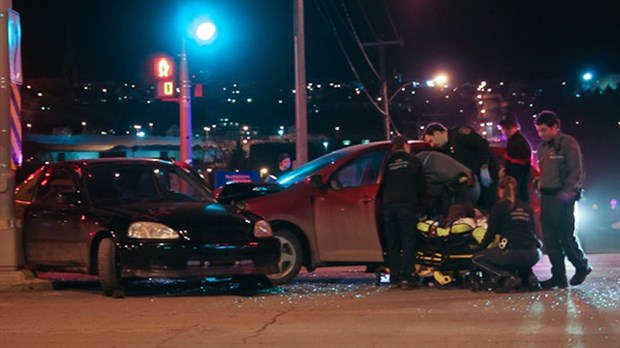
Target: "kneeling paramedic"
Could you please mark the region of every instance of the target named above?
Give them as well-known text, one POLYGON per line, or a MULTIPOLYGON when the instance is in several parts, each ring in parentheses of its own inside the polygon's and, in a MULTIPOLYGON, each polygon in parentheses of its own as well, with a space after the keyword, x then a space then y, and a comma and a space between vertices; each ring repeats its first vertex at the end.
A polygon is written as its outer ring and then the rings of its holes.
POLYGON ((488 221, 488 230, 481 244, 486 246, 499 234, 499 242, 497 246, 479 251, 472 257, 472 262, 476 268, 494 277, 497 281, 496 292, 507 292, 521 288, 522 282, 526 282, 525 286, 530 290, 535 290, 539 289, 538 281, 533 273, 532 268, 542 257, 541 244, 534 231, 534 214, 529 205, 516 199, 517 189, 517 182, 514 177, 506 176, 500 182, 498 190, 500 200, 492 207, 488 221))

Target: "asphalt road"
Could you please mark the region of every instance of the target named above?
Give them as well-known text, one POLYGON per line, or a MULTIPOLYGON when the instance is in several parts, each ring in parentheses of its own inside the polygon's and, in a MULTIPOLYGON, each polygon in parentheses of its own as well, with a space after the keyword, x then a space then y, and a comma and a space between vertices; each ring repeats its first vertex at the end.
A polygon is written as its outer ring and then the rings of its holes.
MULTIPOLYGON (((126 298, 120 299, 102 297, 94 278, 53 274, 41 275, 54 279, 56 291, 0 293, 0 347, 234 347, 238 346, 291 347, 398 347, 406 346, 463 347, 617 347, 620 340, 620 254, 591 255, 594 271, 582 285, 568 289, 523 293, 498 294, 455 288, 444 290, 433 288, 405 291, 375 285, 375 275, 364 272, 362 267, 323 268, 313 273, 302 273, 293 284, 255 293, 242 293, 229 283, 140 282, 132 283, 126 298)), ((548 263, 545 259, 534 268, 538 276, 544 279, 548 274, 548 263)))

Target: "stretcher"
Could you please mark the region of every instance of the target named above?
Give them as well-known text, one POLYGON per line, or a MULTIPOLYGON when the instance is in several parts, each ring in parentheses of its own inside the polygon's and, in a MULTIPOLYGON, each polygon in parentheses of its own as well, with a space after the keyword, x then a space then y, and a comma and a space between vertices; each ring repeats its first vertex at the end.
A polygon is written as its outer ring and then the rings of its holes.
POLYGON ((486 217, 476 218, 463 218, 447 223, 436 220, 422 220, 417 225, 418 239, 417 237, 416 273, 428 282, 432 281, 437 287, 446 287, 464 279, 472 268, 471 260, 475 252, 488 247, 490 245, 483 245, 484 238, 487 232, 487 224, 486 217))

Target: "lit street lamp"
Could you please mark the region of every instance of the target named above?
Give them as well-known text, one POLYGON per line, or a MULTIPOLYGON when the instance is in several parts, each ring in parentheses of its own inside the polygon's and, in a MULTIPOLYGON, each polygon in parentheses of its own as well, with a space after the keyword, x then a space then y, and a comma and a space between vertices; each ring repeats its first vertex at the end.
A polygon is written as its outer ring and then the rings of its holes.
MULTIPOLYGON (((191 111, 191 82, 189 77, 187 56, 186 51, 186 38, 183 34, 180 57, 180 85, 179 106, 180 128, 180 158, 181 162, 191 164, 192 157, 191 153, 192 145, 192 141, 191 136, 192 132, 191 111)), ((208 43, 215 37, 216 31, 215 25, 210 22, 199 22, 194 28, 192 35, 201 43, 208 43)))

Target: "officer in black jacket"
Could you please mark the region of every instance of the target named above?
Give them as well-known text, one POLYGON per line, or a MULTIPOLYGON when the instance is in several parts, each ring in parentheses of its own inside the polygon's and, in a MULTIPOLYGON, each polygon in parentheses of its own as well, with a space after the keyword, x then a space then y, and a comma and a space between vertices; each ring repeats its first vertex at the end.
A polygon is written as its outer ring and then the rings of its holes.
POLYGON ((527 140, 520 131, 520 126, 515 116, 510 113, 504 113, 500 122, 501 131, 507 140, 506 149, 503 159, 503 168, 501 176, 511 176, 515 178, 518 184, 517 197, 520 200, 527 203, 530 198, 529 188, 531 164, 531 146, 527 140))
POLYGON ((477 205, 486 210, 490 209, 497 200, 497 188, 499 165, 493 160, 488 141, 481 136, 472 128, 468 126, 457 127, 449 130, 440 123, 431 123, 426 126, 422 136, 422 140, 428 143, 433 147, 452 157, 472 170, 478 179, 481 186, 480 196, 477 205))
POLYGON ((406 290, 415 288, 416 284, 412 275, 414 270, 416 247, 416 228, 418 220, 418 214, 421 210, 420 203, 420 198, 424 190, 424 177, 422 165, 417 157, 410 154, 407 139, 401 134, 392 139, 392 153, 387 161, 380 190, 383 206, 387 255, 387 262, 390 269, 390 288, 399 288, 406 290))
POLYGON ((488 245, 499 234, 500 241, 497 247, 482 250, 476 253, 472 259, 472 263, 479 269, 491 274, 498 280, 495 292, 506 292, 519 288, 525 280, 527 288, 534 290, 540 286, 531 268, 542 258, 541 244, 536 236, 534 228, 534 213, 528 204, 516 199, 517 182, 515 178, 507 176, 502 179, 499 184, 499 192, 500 200, 492 207, 488 222, 488 230, 480 245, 488 245))

